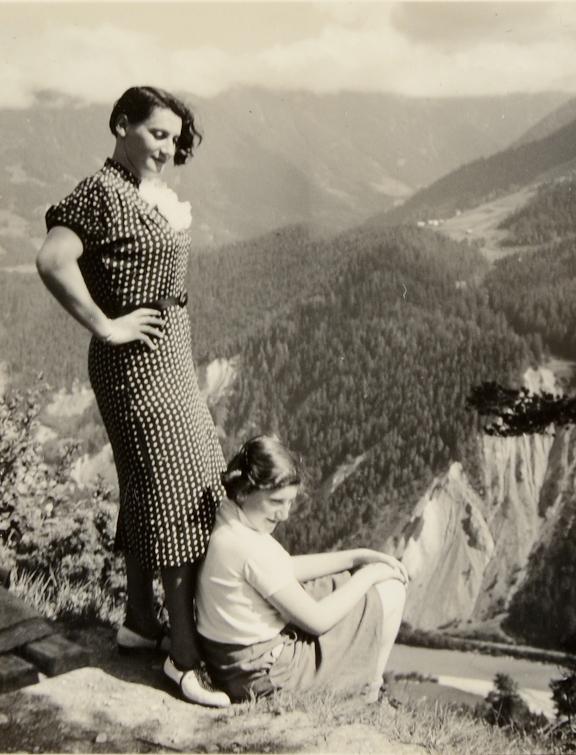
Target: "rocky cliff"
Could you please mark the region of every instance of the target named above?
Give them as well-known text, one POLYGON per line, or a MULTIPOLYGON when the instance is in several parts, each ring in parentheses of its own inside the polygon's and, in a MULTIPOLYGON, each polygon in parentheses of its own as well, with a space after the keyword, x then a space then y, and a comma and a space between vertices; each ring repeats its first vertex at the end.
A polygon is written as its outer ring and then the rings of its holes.
POLYGON ((545 482, 551 450, 556 440, 548 436, 518 438, 479 437, 478 442, 480 484, 472 479, 460 463, 452 464, 446 474, 435 480, 418 503, 402 534, 400 549, 413 578, 406 617, 412 625, 427 629, 459 624, 467 620, 490 619, 505 610, 509 598, 532 549, 539 539, 545 520, 539 512, 540 493, 545 482))
POLYGON ((554 647, 562 647, 572 652, 576 651, 576 584, 574 577, 576 570, 576 551, 574 547, 576 540, 576 429, 572 429, 557 434, 550 453, 546 476, 539 498, 539 513, 542 523, 537 541, 522 572, 517 589, 510 597, 508 615, 504 625, 506 629, 527 642, 554 647))
MULTIPOLYGON (((503 624, 507 630, 527 641, 548 644, 566 644, 576 629, 576 599, 576 588, 572 587, 573 561, 570 545, 572 534, 576 534, 574 492, 576 469, 576 438, 573 428, 543 435, 514 438, 478 437, 476 465, 473 472, 456 463, 432 483, 417 504, 403 531, 397 548, 413 577, 405 617, 413 626, 425 629, 503 624)), ((552 388, 549 371, 543 370, 538 374, 526 374, 526 381, 531 388, 552 388)))

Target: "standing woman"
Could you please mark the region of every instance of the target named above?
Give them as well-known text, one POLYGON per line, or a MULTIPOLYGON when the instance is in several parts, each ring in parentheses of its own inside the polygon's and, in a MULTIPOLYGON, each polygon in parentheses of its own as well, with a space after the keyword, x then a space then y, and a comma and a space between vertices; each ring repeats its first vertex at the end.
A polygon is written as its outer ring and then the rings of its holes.
POLYGON ((81 181, 71 194, 47 210, 46 219, 48 233, 37 259, 37 269, 46 286, 68 312, 92 333, 88 357, 89 377, 112 447, 119 480, 120 500, 116 547, 125 553, 128 595, 126 620, 116 636, 120 649, 168 646, 154 609, 152 583, 154 572, 160 570, 171 627, 170 652, 164 671, 180 685, 187 700, 216 707, 230 704, 226 694, 206 688, 195 671, 199 664, 193 602, 196 563, 203 557, 223 493, 220 476, 225 464, 212 419, 197 387, 184 285, 191 238, 184 231, 190 223, 189 203, 182 203, 157 179, 170 161, 183 166, 201 140, 191 112, 181 101, 166 91, 151 87, 131 87, 119 98, 112 111, 109 126, 116 140, 114 152, 97 173, 81 181))

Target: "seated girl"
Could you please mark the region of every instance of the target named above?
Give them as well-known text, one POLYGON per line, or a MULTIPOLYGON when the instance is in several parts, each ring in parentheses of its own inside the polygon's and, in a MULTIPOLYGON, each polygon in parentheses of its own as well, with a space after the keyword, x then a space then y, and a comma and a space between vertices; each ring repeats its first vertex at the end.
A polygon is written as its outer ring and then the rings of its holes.
POLYGON ((213 681, 236 701, 281 690, 301 691, 320 687, 357 689, 370 701, 377 700, 384 670, 400 625, 408 576, 401 562, 376 550, 362 549, 292 557, 271 535, 278 523, 287 519, 302 480, 297 458, 274 437, 259 436, 247 441, 229 464, 222 476, 227 495, 218 513, 205 560, 199 570, 197 592, 197 624, 206 663, 213 681))

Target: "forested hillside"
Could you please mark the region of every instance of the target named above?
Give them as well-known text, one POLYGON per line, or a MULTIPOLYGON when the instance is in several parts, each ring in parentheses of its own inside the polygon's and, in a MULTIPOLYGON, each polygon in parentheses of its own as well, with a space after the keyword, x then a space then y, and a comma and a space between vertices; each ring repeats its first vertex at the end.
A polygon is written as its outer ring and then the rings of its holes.
MULTIPOLYGON (((509 380, 529 360, 527 344, 514 335, 503 317, 493 311, 479 283, 487 264, 467 245, 449 241, 431 231, 405 227, 382 232, 360 229, 329 240, 315 239, 298 226, 247 244, 195 256, 190 272, 191 314, 198 358, 241 354, 240 375, 229 407, 227 432, 232 439, 252 431, 277 430, 308 460, 312 491, 342 464, 363 456, 358 468, 314 514, 315 528, 300 528, 296 519, 288 535, 295 550, 326 548, 358 527, 368 533, 375 527, 394 528, 433 474, 466 453, 467 441, 477 420, 463 408, 471 385, 486 379, 509 380)), ((85 375, 86 334, 43 292, 38 281, 0 275, 0 293, 5 311, 2 354, 15 370, 32 375, 42 370, 54 386, 85 375)))
POLYGON ((4 365, 9 377, 21 387, 35 384, 38 374, 42 372, 48 383, 54 387, 70 386, 75 379, 87 380, 87 359, 88 333, 67 314, 48 293, 37 275, 23 275, 0 272, 0 360, 4 365))
POLYGON ((266 329, 273 320, 282 318, 285 311, 296 306, 322 288, 331 286, 345 260, 364 243, 357 230, 327 238, 312 234, 308 228, 302 225, 283 228, 247 242, 238 242, 213 250, 200 251, 192 255, 188 277, 188 289, 190 293, 190 309, 195 353, 199 359, 212 358, 229 352, 225 345, 230 344, 232 349, 241 347, 242 340, 257 330, 266 329))
MULTIPOLYGON (((266 328, 271 320, 281 316, 286 307, 293 307, 324 285, 330 285, 344 259, 361 243, 353 233, 330 239, 315 238, 303 225, 279 230, 248 242, 238 242, 213 250, 197 249, 190 260, 187 285, 195 355, 198 361, 221 355, 228 342, 239 348, 242 340, 256 330, 266 328)), ((6 362, 10 373, 22 384, 34 382, 36 374, 42 370, 47 381, 55 386, 69 386, 75 378, 86 380, 86 357, 89 334, 66 314, 42 285, 36 274, 24 275, 3 273, 0 269, 0 337, 1 361, 6 362)))
POLYGON ((510 247, 540 245, 572 237, 576 231, 576 182, 572 179, 567 179, 544 183, 538 189, 537 194, 522 207, 508 216, 498 227, 509 232, 503 244, 510 247))
POLYGON ((512 254, 497 263, 484 282, 493 308, 504 313, 516 331, 544 344, 556 354, 572 359, 576 358, 576 251, 573 243, 576 233, 576 183, 571 179, 544 186, 526 206, 510 216, 501 226, 509 231, 508 245, 512 246, 533 245, 535 250, 521 254, 512 254))
MULTIPOLYGON (((530 358, 525 342, 513 333, 504 318, 491 310, 486 296, 474 282, 485 263, 465 245, 456 245, 429 231, 400 228, 379 234, 365 233, 334 281, 242 344, 242 366, 227 427, 228 435, 244 435, 253 431, 277 431, 306 458, 311 476, 310 489, 316 493, 319 487, 338 467, 363 456, 354 473, 325 501, 314 495, 302 512, 313 506, 312 528, 297 516, 289 523, 285 537, 296 552, 329 548, 342 539, 353 543, 356 530, 364 541, 382 542, 382 532, 390 533, 401 522, 432 475, 466 454, 467 445, 477 419, 464 408, 470 385, 487 378, 512 379, 530 358)), ((229 354, 238 350, 230 343, 229 354)))

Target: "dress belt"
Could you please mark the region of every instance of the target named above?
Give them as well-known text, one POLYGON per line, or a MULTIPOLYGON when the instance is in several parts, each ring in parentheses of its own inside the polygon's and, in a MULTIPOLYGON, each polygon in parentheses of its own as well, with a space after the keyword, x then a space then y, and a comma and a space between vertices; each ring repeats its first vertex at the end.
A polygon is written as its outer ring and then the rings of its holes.
POLYGON ((187 291, 182 291, 178 297, 166 297, 153 301, 144 302, 136 304, 120 305, 108 308, 108 315, 114 317, 119 317, 141 308, 150 308, 157 309, 162 312, 173 306, 185 307, 188 301, 188 295, 187 291))

